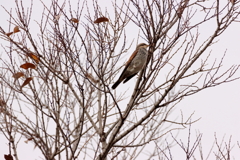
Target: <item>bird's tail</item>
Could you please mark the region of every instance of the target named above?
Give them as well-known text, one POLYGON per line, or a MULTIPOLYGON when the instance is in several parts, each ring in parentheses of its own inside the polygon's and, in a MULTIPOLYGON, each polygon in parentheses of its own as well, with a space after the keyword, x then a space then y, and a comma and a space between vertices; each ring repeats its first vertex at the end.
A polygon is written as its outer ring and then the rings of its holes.
POLYGON ((122 82, 119 80, 117 81, 113 84, 112 89, 114 89, 122 82))

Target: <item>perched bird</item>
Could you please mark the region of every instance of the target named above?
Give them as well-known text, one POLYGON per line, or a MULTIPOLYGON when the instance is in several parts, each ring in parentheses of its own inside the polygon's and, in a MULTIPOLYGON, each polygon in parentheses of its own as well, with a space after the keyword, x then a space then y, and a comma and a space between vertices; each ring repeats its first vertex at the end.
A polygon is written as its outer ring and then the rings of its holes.
POLYGON ((145 49, 150 45, 148 45, 144 43, 140 43, 136 48, 136 49, 131 56, 127 62, 126 61, 125 67, 122 73, 117 81, 113 84, 112 89, 115 89, 123 80, 123 83, 127 82, 129 80, 133 77, 141 70, 142 70, 146 63, 148 55, 148 51, 145 49))

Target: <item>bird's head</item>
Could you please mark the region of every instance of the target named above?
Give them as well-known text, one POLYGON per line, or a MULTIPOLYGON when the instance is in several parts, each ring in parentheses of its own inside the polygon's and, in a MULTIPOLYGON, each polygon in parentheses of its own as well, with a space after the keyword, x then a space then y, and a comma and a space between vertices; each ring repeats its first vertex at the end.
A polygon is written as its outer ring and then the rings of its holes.
POLYGON ((141 44, 138 44, 136 48, 138 49, 141 48, 145 48, 145 49, 150 45, 148 45, 144 43, 139 43, 141 44))

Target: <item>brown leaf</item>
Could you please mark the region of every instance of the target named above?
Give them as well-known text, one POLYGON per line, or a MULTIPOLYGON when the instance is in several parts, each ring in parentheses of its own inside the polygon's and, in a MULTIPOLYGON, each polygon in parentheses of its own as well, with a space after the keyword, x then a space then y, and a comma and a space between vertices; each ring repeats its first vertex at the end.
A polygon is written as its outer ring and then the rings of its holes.
POLYGON ((13 160, 13 158, 11 154, 7 154, 9 155, 4 155, 5 160, 13 160))
MULTIPOLYGON (((4 100, 0 99, 0 107, 2 107, 6 105, 6 102, 4 100)), ((1 110, 0 109, 0 111, 1 111, 1 110)))
POLYGON ((9 33, 4 34, 8 36, 8 37, 13 34, 13 32, 9 32, 9 33))
POLYGON ((79 23, 79 20, 75 18, 72 18, 69 20, 75 23, 79 23))
POLYGON ((24 63, 26 64, 22 64, 20 67, 24 69, 33 68, 31 69, 36 69, 36 66, 34 64, 30 63, 24 63))
POLYGON ((236 1, 237 0, 230 0, 230 1, 233 5, 236 1))
POLYGON ((56 15, 54 20, 58 21, 60 19, 61 15, 61 14, 57 15, 56 15))
POLYGON ((35 138, 30 137, 32 138, 29 138, 23 142, 27 143, 35 138))
POLYGON ((86 73, 86 77, 92 81, 92 82, 96 84, 96 83, 100 82, 94 78, 91 73, 86 73))
POLYGON ((16 79, 20 78, 20 77, 24 76, 24 73, 20 72, 16 72, 18 73, 14 73, 12 77, 16 79))
POLYGON ((29 141, 33 140, 33 137, 31 137, 27 139, 29 141))
POLYGON ((37 56, 32 53, 28 53, 28 56, 32 58, 36 63, 39 63, 40 60, 38 56, 37 56))
POLYGON ((108 22, 109 20, 109 19, 105 17, 101 17, 97 19, 93 22, 96 23, 98 23, 96 24, 103 22, 108 22))
POLYGON ((32 77, 28 77, 30 78, 26 78, 26 79, 22 85, 21 84, 21 89, 25 86, 30 83, 30 81, 34 78, 32 77))
POLYGON ((13 33, 21 32, 20 31, 18 26, 17 26, 15 27, 14 28, 13 33))

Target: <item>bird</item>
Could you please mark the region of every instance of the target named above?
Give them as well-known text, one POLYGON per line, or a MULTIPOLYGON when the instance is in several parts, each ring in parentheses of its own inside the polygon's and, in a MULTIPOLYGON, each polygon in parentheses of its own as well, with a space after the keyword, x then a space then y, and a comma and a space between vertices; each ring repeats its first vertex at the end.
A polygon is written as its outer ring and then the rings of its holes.
POLYGON ((137 45, 136 49, 132 54, 128 60, 125 65, 125 67, 117 81, 112 85, 112 89, 118 88, 117 87, 123 80, 123 83, 125 83, 137 74, 138 72, 142 70, 145 65, 147 61, 148 53, 147 49, 146 48, 150 45, 148 45, 144 43, 141 43, 137 45))

